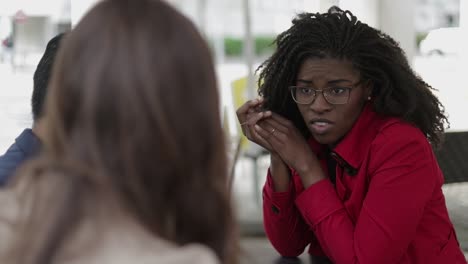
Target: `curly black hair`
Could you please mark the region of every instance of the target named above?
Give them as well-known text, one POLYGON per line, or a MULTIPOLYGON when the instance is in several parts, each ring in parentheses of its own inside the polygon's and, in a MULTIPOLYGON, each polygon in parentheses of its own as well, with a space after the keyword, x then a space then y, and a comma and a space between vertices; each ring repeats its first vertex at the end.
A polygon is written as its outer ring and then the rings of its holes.
POLYGON ((379 114, 401 118, 417 127, 423 132, 435 148, 441 143, 443 133, 448 120, 444 112, 444 107, 433 93, 433 88, 425 82, 412 70, 404 53, 396 41, 386 34, 361 22, 349 11, 344 11, 334 5, 325 13, 302 13, 292 20, 293 25, 286 31, 278 35, 275 41, 277 48, 273 55, 268 59, 256 70, 260 72, 258 84, 259 88, 259 95, 266 99, 264 107, 280 114, 291 120, 306 138, 311 136, 295 103, 289 94, 288 87, 294 84, 297 73, 303 61, 309 58, 330 58, 350 61, 360 73, 362 82, 370 82, 372 86, 373 109, 379 114))

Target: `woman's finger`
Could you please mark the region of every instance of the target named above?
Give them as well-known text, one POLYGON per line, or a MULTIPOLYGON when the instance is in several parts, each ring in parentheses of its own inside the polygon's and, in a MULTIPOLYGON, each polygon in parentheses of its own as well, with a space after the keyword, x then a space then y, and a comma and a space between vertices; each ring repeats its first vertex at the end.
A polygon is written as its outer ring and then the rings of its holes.
POLYGON ((271 118, 272 119, 281 124, 282 126, 287 127, 288 127, 292 124, 291 121, 285 118, 278 114, 274 113, 272 113, 271 118))
POLYGON ((261 146, 271 152, 272 150, 271 146, 270 145, 265 138, 264 138, 258 134, 254 127, 255 125, 256 127, 256 123, 253 123, 253 125, 247 125, 243 126, 243 131, 245 136, 251 141, 261 146))
POLYGON ((261 98, 256 98, 258 99, 250 100, 245 103, 239 108, 237 109, 236 114, 240 121, 240 118, 245 116, 249 111, 251 109, 253 109, 254 111, 255 107, 256 107, 263 102, 263 99, 261 98))
POLYGON ((254 129, 259 136, 263 138, 268 142, 269 142, 270 137, 277 131, 276 128, 272 127, 268 129, 268 130, 261 126, 257 124, 254 127, 254 129))
POLYGON ((247 119, 245 123, 250 126, 254 125, 255 124, 260 121, 260 120, 264 118, 264 112, 255 112, 250 114, 249 114, 247 119))
POLYGON ((267 140, 258 134, 256 130, 254 129, 252 132, 253 136, 254 134, 255 141, 253 141, 269 151, 270 152, 274 151, 273 150, 271 146, 267 140))
POLYGON ((279 122, 271 117, 271 118, 264 119, 261 126, 266 129, 276 128, 277 132, 280 132, 286 134, 288 133, 288 127, 279 122))
POLYGON ((266 148, 269 149, 269 147, 264 145, 267 143, 264 138, 263 138, 255 131, 254 126, 260 122, 263 122, 262 119, 269 118, 271 115, 271 113, 259 112, 261 113, 254 113, 247 115, 247 121, 246 121, 242 124, 242 130, 244 134, 249 140, 261 145, 266 148))

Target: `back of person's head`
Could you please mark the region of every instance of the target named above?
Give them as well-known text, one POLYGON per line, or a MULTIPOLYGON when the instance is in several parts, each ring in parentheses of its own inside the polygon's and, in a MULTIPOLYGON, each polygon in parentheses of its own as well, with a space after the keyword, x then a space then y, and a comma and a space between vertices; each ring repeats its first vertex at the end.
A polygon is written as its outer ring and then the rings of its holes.
POLYGON ((403 51, 395 40, 386 34, 361 22, 349 11, 344 11, 337 7, 332 7, 325 13, 301 13, 293 21, 293 25, 287 30, 279 35, 276 40, 277 50, 260 68, 259 93, 267 98, 266 107, 291 119, 307 138, 309 133, 297 108, 289 93, 287 87, 294 84, 298 70, 302 63, 309 58, 324 58, 344 60, 349 60, 360 73, 361 77, 360 83, 372 85, 372 102, 374 110, 382 115, 400 117, 420 128, 431 141, 435 144, 439 143, 439 138, 444 129, 444 125, 447 121, 443 108, 438 99, 432 93, 432 88, 413 72, 403 51))
POLYGON ((42 115, 50 77, 52 73, 52 70, 57 53, 62 39, 65 34, 61 33, 50 40, 47 45, 44 53, 38 64, 33 77, 33 91, 31 100, 33 119, 36 122, 42 115))
POLYGON ((78 208, 91 206, 110 199, 117 202, 151 233, 181 245, 194 242, 202 243, 213 249, 223 263, 235 262, 236 241, 230 200, 228 196, 225 145, 220 118, 218 94, 213 63, 209 48, 192 23, 184 16, 164 2, 156 0, 107 0, 96 4, 64 39, 50 85, 50 96, 47 101, 45 119, 47 127, 44 139, 45 153, 31 170, 37 174, 35 178, 47 177, 48 170, 66 177, 62 187, 51 190, 61 204, 60 213, 52 214, 52 220, 36 219, 43 224, 54 223, 46 238, 34 240, 41 244, 36 251, 27 253, 32 258, 39 255, 44 263, 53 258, 55 252, 70 233, 76 221, 70 214, 80 214, 78 208))

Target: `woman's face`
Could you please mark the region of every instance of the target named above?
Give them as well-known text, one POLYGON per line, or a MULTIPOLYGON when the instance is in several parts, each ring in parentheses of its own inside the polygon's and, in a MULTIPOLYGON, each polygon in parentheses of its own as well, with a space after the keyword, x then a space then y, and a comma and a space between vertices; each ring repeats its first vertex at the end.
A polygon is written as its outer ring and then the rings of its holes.
POLYGON ((317 92, 312 102, 308 104, 297 104, 299 110, 311 134, 318 143, 331 145, 335 144, 350 130, 360 114, 367 100, 371 93, 370 87, 360 83, 360 74, 349 61, 336 59, 318 59, 312 58, 304 61, 300 67, 296 79, 295 85, 300 87, 300 91, 306 97, 315 90, 320 90, 327 89, 327 100, 322 92, 317 92), (345 100, 349 90, 349 97, 346 103, 342 104, 332 104, 328 101, 336 101, 343 102, 343 96, 345 100))

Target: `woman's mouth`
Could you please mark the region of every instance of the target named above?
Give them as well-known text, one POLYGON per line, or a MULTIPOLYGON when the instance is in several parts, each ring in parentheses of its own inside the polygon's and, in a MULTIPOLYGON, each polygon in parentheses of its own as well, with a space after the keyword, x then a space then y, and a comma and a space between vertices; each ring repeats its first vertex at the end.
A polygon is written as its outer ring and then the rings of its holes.
POLYGON ((328 120, 314 120, 309 123, 309 126, 311 130, 311 133, 314 134, 320 135, 325 134, 332 128, 333 124, 334 123, 328 120))

